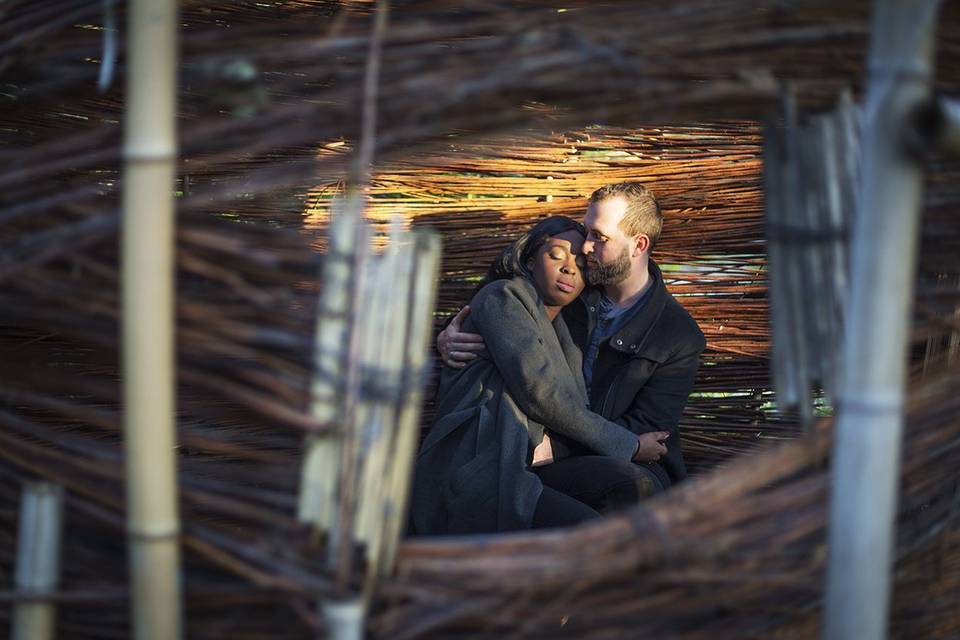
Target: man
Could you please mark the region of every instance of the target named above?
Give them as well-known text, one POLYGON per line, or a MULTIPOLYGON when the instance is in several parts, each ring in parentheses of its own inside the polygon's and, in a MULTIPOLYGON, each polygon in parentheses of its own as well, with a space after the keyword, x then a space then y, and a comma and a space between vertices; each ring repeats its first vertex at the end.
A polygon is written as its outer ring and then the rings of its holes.
MULTIPOLYGON (((591 410, 637 433, 639 442, 634 460, 650 479, 642 493, 654 493, 684 479, 687 474, 681 451, 678 423, 693 383, 705 340, 697 324, 665 288, 660 270, 649 256, 661 234, 662 216, 655 196, 640 183, 626 182, 604 186, 591 195, 584 221, 588 233, 582 250, 587 258, 588 280, 591 285, 576 302, 565 307, 562 313, 573 338, 583 353, 583 371, 591 410)), ((543 483, 572 495, 588 484, 590 451, 577 443, 554 436, 554 463, 537 468, 543 483)), ((483 347, 481 336, 460 332, 460 325, 469 308, 464 308, 436 340, 446 365, 463 368, 483 347)))

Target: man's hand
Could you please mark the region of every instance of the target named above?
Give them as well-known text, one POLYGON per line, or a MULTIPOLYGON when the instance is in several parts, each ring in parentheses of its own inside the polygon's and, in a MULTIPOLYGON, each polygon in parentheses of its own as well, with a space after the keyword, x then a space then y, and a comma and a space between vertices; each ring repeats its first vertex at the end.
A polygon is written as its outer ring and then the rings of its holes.
POLYGON ((658 431, 641 434, 638 438, 639 442, 638 448, 633 457, 633 461, 638 462, 650 462, 658 460, 667 453, 667 449, 664 443, 671 434, 665 431, 658 431))
POLYGON ((469 306, 465 306, 455 317, 445 329, 438 334, 436 343, 443 362, 448 366, 457 369, 465 367, 468 362, 476 358, 478 352, 482 351, 485 345, 482 336, 472 333, 460 332, 462 324, 469 313, 469 306))

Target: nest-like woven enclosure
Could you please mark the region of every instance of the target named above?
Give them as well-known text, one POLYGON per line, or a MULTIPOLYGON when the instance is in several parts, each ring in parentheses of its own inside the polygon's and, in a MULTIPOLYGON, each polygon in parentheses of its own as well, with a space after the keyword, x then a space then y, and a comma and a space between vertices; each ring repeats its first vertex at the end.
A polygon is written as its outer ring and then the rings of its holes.
MULTIPOLYGON (((651 181, 669 217, 657 257, 708 337, 709 348, 683 424, 689 460, 698 471, 729 461, 644 508, 579 530, 454 542, 416 541, 403 546, 397 576, 381 586, 370 626, 375 636, 576 636, 810 637, 819 626, 830 427, 747 458, 734 455, 796 432, 795 420, 771 413, 758 123, 788 81, 807 109, 828 107, 839 89, 861 80, 869 4, 697 2, 573 3, 565 12, 534 2, 517 5, 413 2, 392 9, 384 48, 371 217, 395 211, 444 233, 440 312, 459 306, 505 238, 546 214, 579 215, 586 195, 599 184, 627 178, 651 181)), ((338 190, 359 124, 358 109, 370 28, 370 4, 309 2, 220 4, 187 1, 183 8, 180 197, 178 239, 179 474, 183 510, 188 638, 305 637, 322 628, 313 603, 331 589, 317 549, 294 518, 302 434, 316 426, 306 411, 313 321, 329 194, 338 190)), ((0 572, 12 575, 19 484, 36 476, 62 483, 68 491, 60 634, 72 638, 128 637, 118 361, 117 246, 123 41, 113 90, 96 94, 103 3, 85 0, 7 5, 2 23, 0 141, 0 347, 4 372, 0 386, 0 572)), ((912 395, 903 483, 893 629, 901 637, 951 637, 960 632, 953 604, 960 598, 960 540, 953 528, 958 455, 956 344, 960 232, 956 166, 939 164, 928 181, 912 361, 928 374, 912 395)), ((951 92, 959 83, 956 19, 945 13, 939 40, 938 87, 951 92)), ((17 598, 5 576, 4 603, 17 598)))
MULTIPOLYGON (((755 124, 724 122, 685 127, 630 129, 598 126, 549 135, 528 133, 468 139, 453 138, 442 148, 429 150, 380 166, 372 181, 370 215, 377 221, 398 214, 442 232, 445 242, 438 306, 438 322, 461 306, 502 246, 540 216, 560 214, 581 217, 589 192, 604 184, 629 179, 649 181, 660 198, 667 217, 657 257, 667 271, 674 292, 698 320, 710 343, 684 424, 685 449, 692 469, 708 467, 756 443, 760 435, 771 437, 795 435, 797 425, 791 416, 773 415, 767 362, 769 342, 765 289, 766 280, 760 183, 760 134, 755 124)), ((306 228, 324 231, 328 215, 327 198, 339 191, 336 181, 320 182, 312 189, 306 228)))

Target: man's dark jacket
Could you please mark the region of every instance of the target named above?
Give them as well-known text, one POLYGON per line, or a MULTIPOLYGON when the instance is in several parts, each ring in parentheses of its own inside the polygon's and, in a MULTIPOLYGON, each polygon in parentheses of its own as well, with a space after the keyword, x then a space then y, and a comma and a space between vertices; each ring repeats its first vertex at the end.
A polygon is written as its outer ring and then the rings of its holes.
MULTIPOLYGON (((658 266, 651 260, 649 264, 652 290, 640 310, 618 332, 602 342, 593 368, 590 401, 590 409, 638 434, 655 431, 670 431, 666 454, 661 461, 647 464, 666 487, 685 478, 687 474, 681 450, 678 424, 688 397, 693 388, 700 354, 705 347, 705 339, 695 321, 667 290, 658 266)), ((597 288, 585 292, 578 301, 565 307, 563 315, 575 343, 586 353, 590 334, 596 323, 601 293, 597 288)), ((566 441, 574 453, 588 453, 581 446, 566 441)))
POLYGON ((586 391, 581 371, 582 357, 559 314, 552 323, 532 283, 520 277, 489 283, 474 297, 464 330, 482 334, 487 348, 463 369, 443 368, 438 392, 435 421, 420 450, 416 464, 411 513, 413 531, 418 534, 473 533, 529 529, 542 489, 540 478, 529 470, 533 447, 543 439, 544 424, 603 455, 630 460, 637 447, 636 435, 586 409, 586 391))

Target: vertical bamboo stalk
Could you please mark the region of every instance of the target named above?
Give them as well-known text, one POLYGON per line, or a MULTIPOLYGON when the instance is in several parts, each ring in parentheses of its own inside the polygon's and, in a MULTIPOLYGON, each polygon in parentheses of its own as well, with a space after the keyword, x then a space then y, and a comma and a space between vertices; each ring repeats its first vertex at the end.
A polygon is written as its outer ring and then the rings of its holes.
MULTIPOLYGON (((376 453, 377 430, 390 427, 381 423, 382 413, 377 411, 377 404, 364 398, 360 388, 368 359, 364 346, 372 331, 382 331, 382 326, 391 320, 386 310, 370 309, 366 299, 378 286, 383 289, 394 274, 380 272, 381 265, 369 260, 369 231, 361 217, 370 174, 375 144, 376 114, 381 51, 387 24, 388 2, 381 0, 377 2, 364 82, 360 144, 352 165, 347 201, 352 230, 353 261, 347 272, 349 276, 349 314, 346 349, 341 349, 340 371, 344 384, 339 419, 344 428, 339 440, 316 443, 315 452, 326 452, 326 460, 334 450, 340 453, 337 472, 324 474, 312 461, 314 475, 325 475, 324 482, 337 487, 329 513, 328 565, 335 573, 337 592, 335 600, 320 603, 331 636, 343 640, 362 637, 365 600, 350 593, 354 562, 355 540, 368 540, 368 549, 378 545, 364 518, 364 509, 356 506, 358 492, 362 500, 368 490, 365 471, 370 468, 370 461, 365 459, 368 453, 376 453)), ((301 516, 309 502, 301 499, 301 516)))
MULTIPOLYGON (((28 484, 24 487, 20 513, 15 576, 17 590, 39 595, 55 590, 60 577, 60 556, 63 504, 63 492, 60 486, 42 482, 28 484)), ((52 640, 55 636, 55 605, 50 602, 20 602, 14 606, 11 639, 16 640, 52 640)))
POLYGON ((845 342, 849 311, 846 304, 852 287, 850 276, 851 272, 851 247, 853 240, 857 213, 861 207, 861 197, 860 188, 862 172, 862 158, 860 116, 859 107, 854 103, 852 93, 846 89, 840 96, 838 112, 841 145, 843 201, 841 227, 846 230, 846 240, 835 244, 836 251, 835 258, 837 265, 834 270, 835 288, 841 292, 842 299, 838 299, 835 309, 837 330, 839 334, 837 342, 838 352, 834 357, 835 367, 834 380, 835 384, 832 390, 832 399, 835 403, 841 392, 843 361, 842 346, 845 342))
MULTIPOLYGON (((816 386, 826 386, 824 382, 830 372, 825 354, 830 350, 830 328, 827 308, 831 295, 828 276, 829 263, 827 259, 831 229, 825 214, 828 203, 831 181, 835 173, 827 173, 826 168, 832 164, 832 148, 823 141, 828 135, 830 115, 812 117, 804 129, 802 145, 805 168, 805 189, 807 193, 807 201, 804 210, 805 225, 808 235, 804 254, 806 258, 804 267, 807 272, 806 300, 810 377, 811 393, 816 386)), ((808 403, 807 418, 812 422, 813 418, 812 403, 808 403)))
POLYGON ((840 199, 842 175, 839 170, 839 160, 836 131, 836 112, 817 118, 815 143, 821 150, 820 176, 823 187, 821 206, 818 212, 818 226, 825 237, 821 249, 820 262, 823 269, 819 295, 814 295, 813 299, 817 302, 823 334, 818 354, 820 363, 821 385, 831 398, 835 397, 835 353, 839 346, 838 338, 840 333, 836 325, 835 303, 843 294, 836 289, 835 263, 836 247, 841 241, 837 234, 841 226, 837 221, 841 207, 840 199))
MULTIPOLYGON (((809 266, 807 259, 809 252, 808 244, 803 237, 785 241, 782 248, 785 278, 789 290, 784 298, 791 329, 790 335, 792 360, 787 365, 794 369, 795 396, 801 423, 806 430, 810 428, 812 420, 810 385, 811 375, 811 330, 810 311, 803 292, 808 291, 809 266)), ((784 165, 786 198, 784 202, 785 229, 808 231, 805 213, 809 196, 804 179, 808 172, 804 162, 803 139, 795 94, 790 89, 784 97, 785 141, 786 161, 784 165)))
MULTIPOLYGON (((369 238, 361 214, 362 201, 355 191, 336 205, 330 228, 330 248, 324 264, 324 290, 319 306, 315 355, 316 372, 311 391, 311 413, 324 423, 338 422, 341 428, 335 433, 309 436, 306 441, 298 513, 299 520, 313 524, 315 531, 327 534, 327 561, 330 568, 339 572, 341 593, 337 599, 321 602, 320 607, 330 637, 336 640, 359 640, 363 634, 364 604, 361 599, 348 597, 350 570, 340 571, 340 553, 352 551, 352 544, 345 547, 340 540, 345 536, 350 543, 350 523, 343 520, 345 488, 353 479, 352 463, 346 461, 354 447, 357 369, 356 346, 364 284, 363 271, 366 267, 369 238)), ((346 491, 348 501, 351 491, 346 491)))
MULTIPOLYGON (((353 239, 356 235, 355 226, 360 223, 359 213, 349 211, 358 203, 336 201, 329 229, 329 249, 324 261, 323 276, 324 288, 318 308, 315 355, 316 370, 311 389, 311 413, 319 422, 332 423, 341 417, 341 404, 343 397, 343 377, 349 331, 350 291, 353 239)), ((333 530, 336 516, 337 483, 340 471, 342 432, 338 434, 310 435, 306 440, 297 518, 302 522, 312 523, 317 531, 329 532, 333 530)))
POLYGON ((407 505, 412 475, 412 466, 418 443, 419 422, 423 396, 424 372, 427 362, 436 294, 436 281, 440 258, 440 243, 437 235, 420 232, 415 234, 413 254, 415 262, 407 311, 408 315, 407 330, 403 341, 406 351, 404 357, 404 379, 401 383, 401 389, 406 391, 399 397, 396 433, 393 448, 393 465, 387 481, 387 505, 383 527, 384 545, 379 559, 378 574, 383 575, 393 567, 400 538, 404 534, 407 517, 407 505))
POLYGON ((833 404, 839 391, 839 375, 842 350, 846 299, 849 291, 849 269, 847 243, 844 232, 849 233, 856 203, 854 194, 858 185, 859 153, 851 93, 847 90, 841 94, 835 111, 824 120, 821 143, 826 151, 823 165, 827 186, 824 215, 824 223, 831 235, 825 254, 827 272, 824 300, 828 329, 827 344, 824 354, 824 388, 833 404))
POLYGON ((341 419, 344 426, 335 518, 331 534, 329 566, 335 573, 338 596, 344 600, 349 596, 354 560, 354 534, 357 479, 361 469, 359 459, 361 442, 358 424, 358 411, 361 400, 362 331, 361 322, 367 308, 365 297, 370 237, 367 225, 358 218, 353 241, 354 253, 351 273, 350 322, 344 366, 344 390, 341 408, 341 419))
POLYGON ((181 635, 181 616, 175 446, 174 331, 174 203, 176 140, 176 47, 177 3, 172 0, 132 0, 129 15, 129 54, 125 127, 122 241, 123 357, 129 554, 132 577, 133 635, 139 639, 175 639, 181 635))
POLYGON ((781 410, 797 403, 797 371, 789 364, 793 362, 793 320, 789 312, 789 302, 790 290, 787 283, 787 251, 784 243, 785 213, 785 203, 789 196, 786 183, 784 166, 787 161, 783 127, 771 120, 764 125, 763 163, 765 210, 767 229, 767 246, 770 286, 770 320, 773 332, 773 374, 778 406, 781 410))
POLYGON ((901 449, 906 361, 922 190, 922 169, 903 146, 909 114, 930 94, 937 2, 918 3, 911 0, 879 0, 875 2, 863 144, 862 205, 856 222, 852 259, 852 297, 846 335, 842 388, 834 448, 829 529, 829 556, 824 638, 831 639, 879 640, 886 637, 901 449))
POLYGON ((370 291, 364 295, 376 301, 376 311, 363 317, 365 338, 363 358, 365 386, 376 389, 375 397, 361 404, 364 413, 358 415, 358 425, 363 435, 361 483, 357 507, 355 540, 366 544, 368 561, 374 566, 379 554, 383 531, 385 476, 396 462, 393 456, 392 441, 396 428, 396 400, 403 374, 408 294, 411 283, 413 254, 406 234, 401 232, 399 221, 396 217, 391 224, 390 242, 383 256, 371 265, 370 291))
MULTIPOLYGON (((360 327, 351 326, 344 398, 343 421, 347 427, 344 434, 338 498, 339 502, 336 523, 336 539, 331 545, 335 561, 336 583, 341 597, 346 597, 353 564, 353 553, 356 493, 359 489, 357 479, 361 477, 362 467, 359 459, 361 443, 356 414, 359 402, 360 360, 362 356, 360 327)), ((389 12, 389 0, 377 0, 364 77, 361 132, 357 153, 352 164, 350 196, 364 204, 374 158, 380 61, 389 12)), ((355 322, 363 316, 365 287, 363 281, 367 269, 366 255, 369 250, 366 225, 360 225, 355 243, 355 256, 353 274, 354 282, 351 314, 355 322)))

